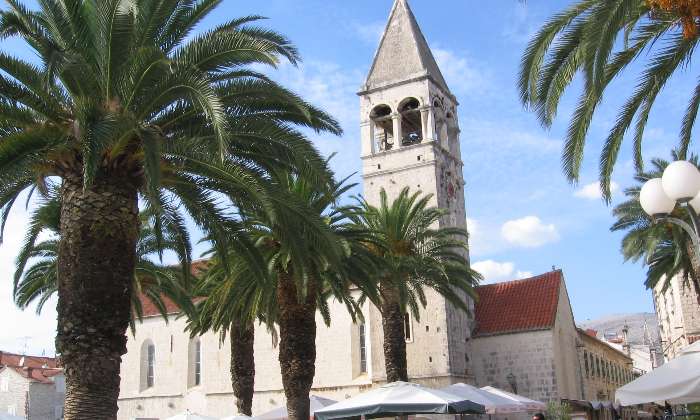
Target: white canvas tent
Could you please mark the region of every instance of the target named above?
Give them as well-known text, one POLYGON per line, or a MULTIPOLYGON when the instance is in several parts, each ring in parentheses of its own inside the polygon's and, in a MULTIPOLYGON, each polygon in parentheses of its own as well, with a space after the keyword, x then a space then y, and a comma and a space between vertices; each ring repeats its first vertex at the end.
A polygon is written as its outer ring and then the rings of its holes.
POLYGON ((383 417, 417 414, 482 414, 486 412, 483 406, 455 395, 421 386, 417 384, 402 382, 394 382, 358 395, 354 397, 315 412, 317 420, 329 420, 341 418, 365 416, 366 418, 383 417))
POLYGON ((496 395, 518 402, 525 405, 528 411, 544 411, 547 407, 545 403, 527 398, 519 395, 515 394, 490 386, 480 388, 483 390, 496 395))
POLYGON ((512 399, 506 398, 470 385, 462 383, 458 383, 441 389, 442 391, 450 393, 484 406, 487 414, 504 414, 524 412, 528 410, 526 405, 512 399))
MULTIPOLYGON (((313 418, 315 412, 320 409, 337 403, 337 401, 312 395, 309 397, 310 407, 310 417, 313 418)), ((282 406, 267 412, 259 416, 254 417, 255 420, 283 420, 288 418, 288 415, 286 406, 282 406)))
POLYGON ((622 405, 626 406, 649 403, 656 403, 663 404, 667 402, 673 405, 695 403, 700 402, 700 352, 700 342, 696 342, 685 350, 676 358, 630 383, 618 389, 616 393, 616 401, 622 405))
POLYGON ((217 418, 200 415, 195 413, 191 413, 188 409, 185 413, 182 413, 172 417, 170 417, 164 420, 218 420, 217 418))

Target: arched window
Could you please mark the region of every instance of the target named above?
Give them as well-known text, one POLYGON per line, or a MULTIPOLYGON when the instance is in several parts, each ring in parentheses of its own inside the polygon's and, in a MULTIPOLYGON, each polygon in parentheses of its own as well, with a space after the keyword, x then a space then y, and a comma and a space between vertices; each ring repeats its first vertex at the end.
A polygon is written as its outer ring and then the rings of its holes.
POLYGON ((379 105, 373 109, 370 116, 372 127, 374 145, 373 150, 378 151, 383 151, 390 150, 394 147, 395 140, 392 117, 392 112, 390 107, 386 105, 379 105))
POLYGON ((423 130, 422 117, 420 109, 420 102, 415 98, 408 98, 403 101, 399 107, 399 112, 401 116, 401 123, 402 145, 411 145, 419 143, 423 140, 423 130))
POLYGON ((141 359, 140 382, 140 387, 141 391, 151 388, 155 385, 155 366, 156 362, 155 347, 154 343, 150 340, 146 340, 142 345, 141 350, 141 359))
POLYGON ((360 367, 360 373, 367 373, 367 358, 366 327, 364 323, 359 323, 359 345, 360 367))
POLYGON ((195 387, 202 384, 203 366, 203 361, 202 344, 200 336, 190 340, 189 351, 189 358, 188 381, 189 387, 195 387))

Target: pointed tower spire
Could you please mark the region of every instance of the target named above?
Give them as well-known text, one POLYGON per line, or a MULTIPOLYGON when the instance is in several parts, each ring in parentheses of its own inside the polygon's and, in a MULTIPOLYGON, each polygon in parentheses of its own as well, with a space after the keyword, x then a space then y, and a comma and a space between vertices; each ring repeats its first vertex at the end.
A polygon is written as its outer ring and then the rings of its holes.
POLYGON ((416 19, 409 6, 407 0, 395 0, 390 16, 363 90, 369 90, 426 76, 447 93, 450 93, 449 89, 416 19))

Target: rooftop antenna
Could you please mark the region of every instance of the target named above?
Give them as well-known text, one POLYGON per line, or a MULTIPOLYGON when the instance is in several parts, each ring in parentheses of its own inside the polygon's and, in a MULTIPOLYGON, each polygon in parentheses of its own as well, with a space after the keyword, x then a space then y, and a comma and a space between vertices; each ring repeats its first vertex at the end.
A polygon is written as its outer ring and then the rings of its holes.
POLYGON ((20 337, 19 339, 24 341, 23 349, 22 351, 22 355, 27 355, 28 348, 28 344, 32 337, 30 336, 23 336, 25 337, 20 337))

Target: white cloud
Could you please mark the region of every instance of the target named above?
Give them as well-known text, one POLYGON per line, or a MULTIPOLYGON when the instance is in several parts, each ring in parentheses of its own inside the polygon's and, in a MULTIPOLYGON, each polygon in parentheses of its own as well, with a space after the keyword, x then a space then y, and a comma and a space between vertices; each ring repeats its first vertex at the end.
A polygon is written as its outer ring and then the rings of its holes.
POLYGON ((531 272, 529 271, 517 271, 516 276, 519 279, 524 279, 533 277, 535 275, 531 272))
POLYGON ((486 283, 496 282, 512 278, 515 271, 515 265, 511 262, 498 262, 491 260, 485 260, 471 264, 472 268, 478 272, 483 276, 486 283))
POLYGON ((532 272, 516 270, 514 262, 499 262, 492 260, 483 260, 472 264, 472 268, 484 276, 484 284, 489 284, 504 281, 532 277, 532 272))
MULTIPOLYGON (((584 186, 577 190, 574 194, 575 197, 591 200, 598 200, 602 199, 602 194, 600 184, 599 182, 594 182, 584 186)), ((613 195, 619 190, 619 186, 616 182, 611 182, 611 192, 613 195)))
POLYGON ((488 90, 491 85, 488 75, 488 69, 479 65, 464 55, 460 55, 454 51, 434 46, 432 51, 443 75, 445 78, 451 90, 457 93, 482 92, 488 90))
POLYGON ((548 243, 559 241, 559 234, 554 224, 545 224, 536 216, 528 216, 520 219, 508 221, 504 223, 501 229, 501 233, 504 239, 510 244, 526 248, 534 248, 539 247, 548 243))

